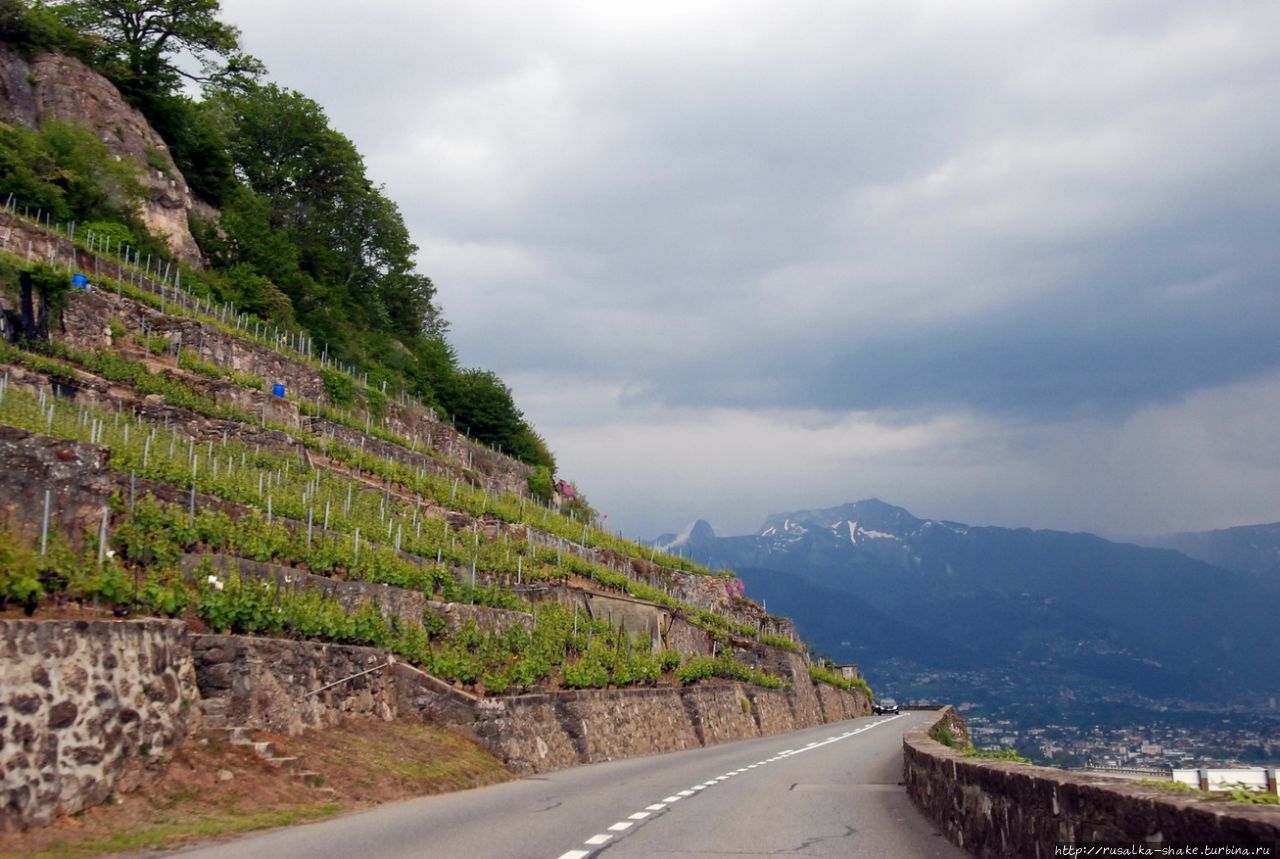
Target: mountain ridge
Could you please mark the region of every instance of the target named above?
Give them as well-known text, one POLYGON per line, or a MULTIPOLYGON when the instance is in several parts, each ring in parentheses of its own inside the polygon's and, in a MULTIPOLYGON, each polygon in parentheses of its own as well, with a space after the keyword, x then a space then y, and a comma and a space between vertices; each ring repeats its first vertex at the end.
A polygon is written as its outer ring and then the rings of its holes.
POLYGON ((868 674, 900 685, 910 677, 950 670, 949 653, 971 653, 968 663, 988 672, 1012 671, 1059 693, 1071 685, 1094 686, 1107 695, 1132 695, 1162 701, 1220 696, 1252 701, 1280 690, 1280 671, 1261 655, 1280 642, 1265 606, 1280 604, 1280 587, 1267 579, 1208 563, 1168 548, 1117 542, 1084 532, 984 526, 916 517, 905 509, 873 498, 846 504, 771 514, 755 534, 722 537, 691 527, 681 549, 692 561, 736 569, 748 588, 796 620, 800 633, 838 659, 861 662, 868 674), (876 631, 860 642, 856 631, 868 617, 876 631), (834 602, 847 606, 846 618, 830 609, 834 602))

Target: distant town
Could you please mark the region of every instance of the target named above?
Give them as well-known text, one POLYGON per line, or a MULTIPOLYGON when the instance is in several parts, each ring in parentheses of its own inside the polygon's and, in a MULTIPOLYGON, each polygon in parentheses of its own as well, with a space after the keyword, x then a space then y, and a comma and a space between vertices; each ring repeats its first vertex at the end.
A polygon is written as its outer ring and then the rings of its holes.
POLYGON ((1221 725, 1192 728, 1158 721, 1148 725, 1115 727, 1059 725, 1051 724, 1041 727, 1019 728, 1009 719, 991 719, 978 715, 967 715, 974 746, 983 749, 1012 748, 1038 763, 1067 767, 1095 766, 1161 770, 1205 767, 1280 766, 1280 742, 1275 723, 1241 724, 1241 718, 1223 718, 1221 725))
POLYGON ((1013 749, 1036 763, 1070 768, 1092 766, 1160 770, 1185 768, 1280 766, 1280 708, 1274 698, 1251 706, 1189 699, 1155 700, 1113 687, 1090 686, 1060 687, 1046 696, 1045 687, 1034 678, 998 671, 901 673, 880 688, 893 688, 900 703, 954 702, 969 723, 972 742, 980 749, 1013 749))

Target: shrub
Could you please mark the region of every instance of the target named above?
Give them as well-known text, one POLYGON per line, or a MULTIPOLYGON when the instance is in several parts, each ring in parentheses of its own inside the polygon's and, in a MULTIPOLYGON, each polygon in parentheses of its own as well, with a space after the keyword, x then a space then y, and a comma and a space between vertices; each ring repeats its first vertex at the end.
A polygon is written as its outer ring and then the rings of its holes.
POLYGON ((9 602, 22 604, 28 614, 32 614, 38 602, 44 595, 44 589, 41 583, 39 558, 32 548, 22 543, 11 531, 0 531, 0 608, 9 602))
POLYGON ((350 376, 337 370, 329 368, 325 368, 320 371, 325 390, 332 404, 342 408, 350 408, 354 402, 356 387, 355 382, 350 376))
POLYGON ((555 493, 550 469, 545 466, 535 466, 527 478, 528 489, 532 497, 544 502, 550 501, 555 493))

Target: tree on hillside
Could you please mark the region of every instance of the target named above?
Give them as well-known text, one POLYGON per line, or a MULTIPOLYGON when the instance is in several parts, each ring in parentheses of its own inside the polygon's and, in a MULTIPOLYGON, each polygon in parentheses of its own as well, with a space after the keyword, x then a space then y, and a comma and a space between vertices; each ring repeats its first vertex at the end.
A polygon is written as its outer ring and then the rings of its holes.
POLYGON ((441 322, 432 301, 435 291, 430 279, 416 272, 413 258, 416 251, 397 206, 367 177, 363 160, 352 141, 332 128, 323 110, 314 100, 272 84, 217 94, 210 100, 226 135, 235 173, 250 193, 233 200, 225 212, 224 225, 242 260, 250 261, 286 291, 301 315, 313 317, 331 315, 409 340, 423 333, 438 333, 441 322), (262 240, 269 231, 284 236, 296 252, 287 259, 264 257, 262 240), (254 224, 252 233, 233 227, 254 224))
POLYGON ((507 453, 535 465, 543 465, 554 471, 555 460, 544 440, 530 427, 521 411, 516 406, 510 389, 494 372, 469 368, 456 373, 446 388, 440 394, 444 405, 453 416, 458 427, 483 443, 499 447, 507 453))
POLYGON ((218 20, 219 0, 62 0, 48 4, 48 9, 77 31, 100 41, 103 64, 110 66, 111 75, 126 94, 136 99, 174 93, 182 78, 204 83, 227 83, 254 79, 265 71, 261 62, 240 50, 238 28, 218 20), (193 57, 202 65, 199 73, 182 68, 174 59, 185 54, 193 57))

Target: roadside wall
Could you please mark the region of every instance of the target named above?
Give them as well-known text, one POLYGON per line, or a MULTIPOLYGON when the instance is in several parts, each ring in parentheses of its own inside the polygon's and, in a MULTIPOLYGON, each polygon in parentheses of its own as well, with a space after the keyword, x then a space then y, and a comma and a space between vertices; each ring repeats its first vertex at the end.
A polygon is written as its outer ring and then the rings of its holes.
POLYGON ((973 759, 928 737, 931 727, 946 720, 960 736, 962 721, 949 706, 933 720, 904 734, 904 779, 909 796, 951 841, 979 857, 1052 856, 1058 844, 1237 845, 1264 845, 1280 850, 1280 807, 1247 805, 1180 795, 1156 789, 1027 764, 973 759))
MULTIPOLYGON (((466 701, 456 691, 441 690, 438 680, 418 693, 411 687, 402 692, 400 718, 411 717, 410 710, 474 737, 505 761, 515 772, 526 775, 547 772, 576 765, 676 751, 792 731, 822 723, 822 716, 797 713, 792 692, 761 689, 736 683, 704 684, 681 688, 578 690, 466 701)), ((865 705, 852 696, 844 710, 857 716, 868 712, 865 705)), ((409 670, 400 680, 411 685, 417 682, 409 670)))
MULTIPOLYGON (((219 724, 295 734, 312 727, 337 725, 346 717, 433 721, 477 739, 520 774, 542 773, 576 765, 686 749, 795 730, 827 721, 818 710, 796 706, 795 692, 760 689, 735 683, 702 684, 685 687, 560 691, 481 699, 373 649, 249 637, 208 635, 192 637, 192 650, 201 693, 219 724)), ((831 693, 850 699, 831 711, 863 716, 868 707, 857 697, 832 688, 831 693)))
POLYGON ((104 801, 113 792, 131 790, 167 763, 173 750, 200 724, 198 697, 184 624, 176 621, 68 621, 0 620, 0 769, 4 776, 0 793, 0 831, 48 824, 55 816, 71 814, 104 801))

